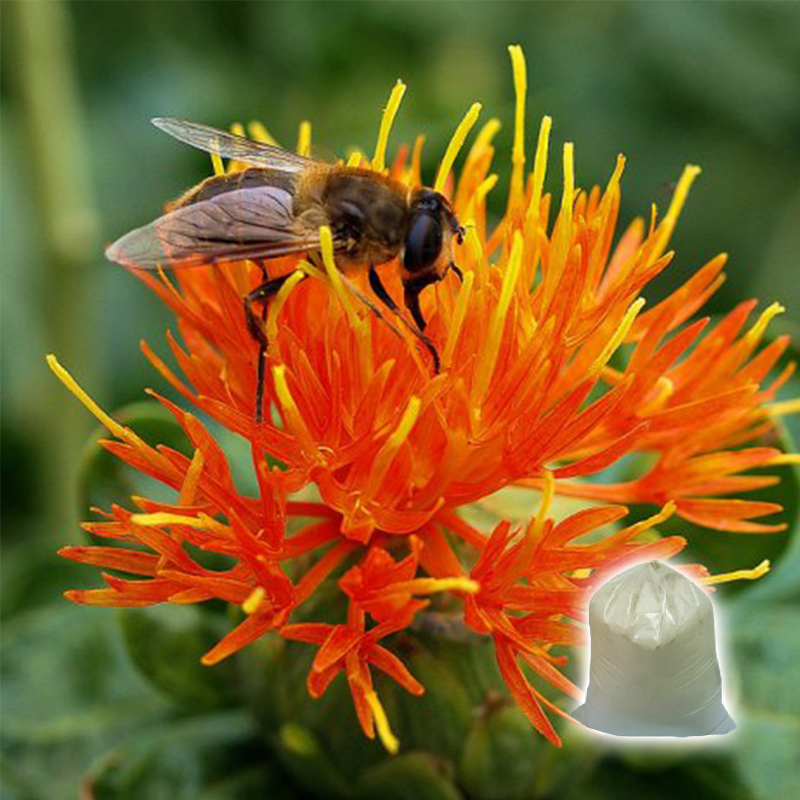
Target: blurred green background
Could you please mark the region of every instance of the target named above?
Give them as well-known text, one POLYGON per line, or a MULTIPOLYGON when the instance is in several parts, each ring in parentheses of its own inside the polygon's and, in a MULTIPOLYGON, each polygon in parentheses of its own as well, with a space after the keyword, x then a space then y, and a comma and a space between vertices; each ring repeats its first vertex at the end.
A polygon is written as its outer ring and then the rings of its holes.
MULTIPOLYGON (((169 139, 148 123, 153 116, 175 116, 223 127, 232 121, 262 120, 281 143, 293 147, 300 119, 312 120, 314 143, 324 155, 344 153, 353 144, 373 149, 381 110, 397 77, 409 85, 390 143, 390 152, 420 132, 426 134, 425 171, 430 177, 456 123, 475 99, 484 103, 483 120, 496 115, 503 122, 495 168, 507 182, 514 97, 506 45, 522 43, 528 61, 528 152, 543 113, 555 117, 549 188, 559 191, 559 143, 575 141, 579 185, 606 181, 619 151, 628 155, 621 220, 648 213, 652 201, 664 209, 684 163, 698 163, 703 169, 674 238, 678 258, 647 299, 675 286, 720 250, 730 253, 729 279, 709 305, 716 314, 751 296, 783 302, 789 311, 774 328, 793 332, 800 312, 800 9, 798 3, 538 2, 21 2, 3 0, 0 69, 2 252, 2 412, 3 616, 7 619, 57 601, 61 589, 86 584, 89 572, 54 557, 56 545, 78 541, 74 485, 81 447, 93 424, 45 367, 44 354, 52 351, 98 401, 109 410, 141 398, 144 386, 164 387, 138 350, 141 337, 163 353, 168 314, 134 277, 103 259, 103 247, 125 231, 155 218, 165 203, 209 173, 206 157, 169 139)), ((789 584, 777 595, 797 597, 789 584)))

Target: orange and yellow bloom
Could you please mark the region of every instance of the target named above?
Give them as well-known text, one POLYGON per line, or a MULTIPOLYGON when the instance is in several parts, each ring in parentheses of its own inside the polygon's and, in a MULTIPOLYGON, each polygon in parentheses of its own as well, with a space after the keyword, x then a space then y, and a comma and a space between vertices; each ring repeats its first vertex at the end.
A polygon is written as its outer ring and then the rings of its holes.
MULTIPOLYGON (((443 593, 462 606, 464 623, 474 633, 493 637, 500 672, 533 725, 553 743, 561 741, 543 707, 563 715, 528 679, 528 668, 568 695, 576 693, 552 647, 583 642, 581 620, 593 586, 631 560, 673 557, 686 543, 681 537, 640 537, 672 514, 722 532, 772 532, 785 526, 753 520, 781 511, 780 506, 734 497, 777 480, 742 473, 795 459, 757 441, 774 426, 774 395, 791 373, 791 364, 774 373, 789 342, 783 337, 762 345, 767 324, 781 307, 772 305, 747 326, 756 304, 744 303, 719 322, 689 321, 723 281, 724 255, 714 258, 668 298, 645 310, 646 285, 674 260, 667 247, 698 168, 686 167, 665 216, 634 220, 615 243, 624 159, 620 156, 604 189, 576 187, 573 145, 563 147, 563 186, 558 208, 544 188, 552 121, 542 120, 530 174, 525 173, 525 69, 521 50, 512 48, 517 104, 511 182, 505 214, 496 222, 487 212, 487 197, 498 181, 491 171, 498 120, 489 120, 475 137, 456 180, 451 167, 481 108, 474 105, 458 128, 436 178, 468 232, 456 255, 464 283, 451 274, 421 296, 430 336, 442 357, 442 372, 434 377, 414 338, 378 319, 343 286, 323 235, 324 273, 296 256, 269 263, 272 271, 295 272, 270 307, 266 420, 255 422, 257 345, 248 330, 240 298, 261 281, 260 269, 250 262, 141 276, 176 315, 182 343, 168 336, 180 374, 143 344, 146 356, 186 403, 249 441, 259 494, 244 496, 234 485, 226 455, 198 416, 155 394, 187 433, 194 455, 149 445, 96 407, 51 356, 51 366, 112 432, 104 446, 126 463, 175 490, 171 505, 135 496, 133 511, 116 505, 85 528, 115 547, 65 547, 63 556, 135 577, 104 574, 106 588, 67 592, 75 603, 122 606, 196 602, 217 598, 242 607, 243 619, 202 660, 212 665, 270 631, 318 647, 308 680, 309 693, 316 698, 344 671, 362 728, 394 751, 398 745, 373 684, 372 670, 381 670, 414 695, 425 690, 393 651, 389 636, 404 629, 443 593), (458 510, 512 484, 531 488, 531 522, 518 531, 504 521, 489 533, 470 524, 458 510), (302 605, 323 583, 336 580, 348 607, 344 619, 335 625, 302 618, 302 605), (641 474, 623 483, 585 481, 634 451, 651 456, 641 474), (618 523, 637 502, 664 507, 652 517, 586 543, 580 537, 618 523), (556 521, 549 512, 555 493, 609 502, 556 521), (234 566, 217 571, 204 566, 197 549, 229 556, 234 566), (314 486, 319 499, 299 499, 298 491, 314 486)), ((401 85, 391 94, 372 161, 357 153, 350 160, 383 171, 389 128, 403 92, 401 85)), ((410 186, 420 185, 421 138, 411 151, 402 149, 387 171, 410 186)), ((388 266, 385 274, 390 293, 400 288, 388 266)))

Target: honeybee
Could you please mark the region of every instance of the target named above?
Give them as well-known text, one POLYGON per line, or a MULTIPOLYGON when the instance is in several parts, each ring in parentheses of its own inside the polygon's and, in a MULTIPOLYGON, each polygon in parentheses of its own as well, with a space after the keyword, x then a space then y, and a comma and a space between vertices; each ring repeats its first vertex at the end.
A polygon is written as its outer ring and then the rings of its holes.
POLYGON ((384 305, 401 319, 425 346, 432 357, 434 373, 440 369, 439 353, 424 332, 426 324, 418 299, 423 288, 442 280, 451 268, 460 279, 462 275, 454 261, 454 241, 462 242, 464 231, 445 196, 425 187, 411 188, 370 169, 328 164, 204 125, 167 118, 155 118, 153 124, 175 138, 198 149, 249 165, 243 170, 207 178, 175 201, 164 216, 123 236, 106 250, 107 259, 135 269, 179 268, 249 259, 261 265, 265 281, 243 298, 248 329, 259 345, 256 421, 262 421, 264 371, 268 344, 263 322, 269 298, 276 294, 290 275, 269 277, 265 261, 295 253, 319 254, 321 225, 330 226, 337 267, 344 275, 366 270, 371 288, 384 305), (404 303, 416 325, 408 324, 384 285, 375 267, 397 259, 404 292, 404 303), (261 319, 254 312, 255 303, 263 303, 261 319))

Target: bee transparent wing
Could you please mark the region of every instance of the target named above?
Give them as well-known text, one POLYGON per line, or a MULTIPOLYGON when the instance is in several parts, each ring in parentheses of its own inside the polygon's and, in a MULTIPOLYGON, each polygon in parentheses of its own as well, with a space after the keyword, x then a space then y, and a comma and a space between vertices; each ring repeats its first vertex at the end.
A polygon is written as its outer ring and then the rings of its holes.
POLYGON ((148 225, 130 232, 111 245, 105 252, 109 260, 132 268, 145 269, 184 267, 247 259, 267 259, 319 248, 319 234, 315 231, 302 229, 293 216, 292 195, 287 191, 274 187, 259 187, 232 191, 170 212, 148 225))
POLYGON ((222 157, 269 169, 292 173, 300 172, 316 162, 302 156, 286 151, 279 147, 255 141, 201 124, 167 118, 155 118, 151 120, 155 126, 182 142, 209 153, 216 153, 222 157))

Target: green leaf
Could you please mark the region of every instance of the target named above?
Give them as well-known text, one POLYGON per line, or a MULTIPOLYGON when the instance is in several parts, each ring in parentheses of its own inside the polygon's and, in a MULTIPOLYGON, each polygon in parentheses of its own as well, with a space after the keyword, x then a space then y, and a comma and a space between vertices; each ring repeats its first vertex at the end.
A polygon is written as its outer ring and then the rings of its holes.
POLYGON ((800 661, 800 607, 788 605, 754 602, 745 594, 736 606, 728 627, 733 634, 735 662, 739 674, 741 707, 735 718, 740 729, 735 739, 736 762, 742 776, 758 798, 766 800, 795 796, 800 785, 800 673, 797 668, 800 661))
POLYGON ((127 658, 111 611, 81 608, 64 603, 19 616, 4 626, 4 642, 0 664, 3 704, 2 733, 4 759, 3 786, 26 787, 19 797, 52 800, 73 800, 78 795, 82 774, 95 757, 136 731, 165 719, 170 711, 168 703, 140 677, 127 658))
POLYGON ((244 711, 228 711, 164 723, 142 733, 107 753, 92 766, 85 779, 85 785, 90 787, 94 800, 245 800, 268 797, 272 800, 287 800, 295 795, 285 788, 285 781, 268 759, 263 746, 255 739, 252 718, 244 711))
POLYGON ((359 785, 358 800, 420 800, 462 800, 462 796, 452 781, 451 770, 446 764, 429 753, 411 752, 396 757, 366 771, 359 785))
POLYGON ((530 795, 537 767, 537 757, 541 748, 551 746, 538 736, 521 710, 502 698, 498 703, 487 707, 470 732, 465 744, 459 769, 459 779, 472 800, 522 800, 530 795))
POLYGON ((236 668, 232 661, 228 660, 212 667, 204 666, 199 659, 232 627, 223 615, 216 614, 200 606, 162 605, 155 607, 120 609, 118 613, 129 655, 142 674, 157 688, 181 704, 193 708, 214 708, 232 703, 236 696, 236 668))

